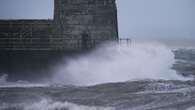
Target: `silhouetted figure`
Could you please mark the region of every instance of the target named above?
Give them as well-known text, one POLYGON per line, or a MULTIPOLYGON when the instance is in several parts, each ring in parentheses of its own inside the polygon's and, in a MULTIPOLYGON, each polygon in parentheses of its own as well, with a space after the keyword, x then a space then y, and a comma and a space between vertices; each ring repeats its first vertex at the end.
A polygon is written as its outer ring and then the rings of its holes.
POLYGON ((87 31, 85 31, 80 35, 82 36, 81 41, 82 39, 82 49, 88 49, 90 47, 89 44, 90 40, 89 42, 90 38, 89 40, 89 33, 88 35, 87 31))

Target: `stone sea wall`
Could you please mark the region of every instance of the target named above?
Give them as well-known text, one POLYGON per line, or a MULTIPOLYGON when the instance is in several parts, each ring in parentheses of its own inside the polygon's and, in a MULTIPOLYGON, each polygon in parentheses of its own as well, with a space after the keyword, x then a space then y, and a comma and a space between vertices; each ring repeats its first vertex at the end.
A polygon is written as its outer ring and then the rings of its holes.
POLYGON ((90 48, 106 40, 114 40, 118 39, 117 18, 117 12, 115 0, 54 0, 54 20, 0 20, 0 50, 65 50, 63 51, 72 50, 78 50, 86 48, 90 48))
POLYGON ((112 40, 118 40, 117 17, 117 10, 115 0, 54 0, 54 19, 52 20, 13 20, 0 20, 0 75, 5 73, 9 74, 11 79, 25 79, 29 76, 29 79, 33 79, 40 78, 42 75, 49 74, 49 69, 54 65, 62 60, 65 56, 72 57, 81 53, 85 52, 99 44, 105 41, 112 40))

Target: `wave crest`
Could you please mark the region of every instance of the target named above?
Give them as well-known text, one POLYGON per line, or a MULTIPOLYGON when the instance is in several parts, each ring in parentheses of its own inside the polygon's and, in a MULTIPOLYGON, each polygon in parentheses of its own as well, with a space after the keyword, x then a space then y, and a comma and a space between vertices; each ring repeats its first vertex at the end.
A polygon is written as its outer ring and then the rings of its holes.
POLYGON ((73 59, 69 59, 66 63, 60 65, 55 69, 54 74, 54 82, 61 83, 77 85, 91 85, 112 82, 118 82, 132 80, 154 79, 175 80, 181 80, 185 79, 181 76, 177 75, 175 71, 171 69, 172 65, 175 63, 174 54, 170 49, 163 45, 156 43, 137 43, 131 46, 114 44, 105 45, 91 53, 90 54, 73 59))

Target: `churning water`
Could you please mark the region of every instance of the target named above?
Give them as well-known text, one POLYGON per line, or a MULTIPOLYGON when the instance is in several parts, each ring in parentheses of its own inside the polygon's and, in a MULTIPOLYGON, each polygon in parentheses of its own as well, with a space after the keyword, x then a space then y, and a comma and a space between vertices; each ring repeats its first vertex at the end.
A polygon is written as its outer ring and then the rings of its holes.
POLYGON ((172 66, 175 62, 174 54, 171 49, 163 45, 155 43, 138 43, 131 46, 129 45, 116 45, 112 44, 103 46, 92 53, 75 59, 70 59, 65 63, 58 66, 54 73, 54 78, 56 82, 75 85, 91 85, 112 82, 118 82, 125 81, 149 79, 153 79, 158 80, 158 79, 171 80, 184 80, 187 79, 177 74, 176 75, 176 71, 171 69, 172 66))
POLYGON ((4 75, 0 77, 0 110, 194 110, 195 100, 195 83, 193 79, 195 75, 195 50, 191 49, 182 49, 172 50, 165 46, 157 43, 137 43, 130 46, 128 45, 120 45, 111 43, 108 45, 103 45, 91 53, 72 58, 66 59, 56 66, 54 66, 52 79, 42 84, 33 84, 26 81, 7 82, 8 75, 4 75))

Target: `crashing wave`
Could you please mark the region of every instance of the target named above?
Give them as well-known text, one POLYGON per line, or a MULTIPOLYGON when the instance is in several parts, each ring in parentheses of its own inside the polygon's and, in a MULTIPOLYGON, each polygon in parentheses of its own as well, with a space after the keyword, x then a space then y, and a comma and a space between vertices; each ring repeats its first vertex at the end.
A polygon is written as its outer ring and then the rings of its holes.
POLYGON ((81 85, 90 85, 106 83, 111 82, 119 82, 135 80, 151 79, 160 80, 158 79, 169 80, 186 80, 186 78, 176 74, 176 71, 171 69, 171 68, 175 62, 174 54, 171 49, 163 45, 155 43, 137 43, 131 46, 125 45, 112 44, 101 46, 100 48, 90 54, 79 57, 74 59, 70 59, 62 64, 58 65, 54 72, 53 77, 53 82, 64 83, 62 84, 81 85))

